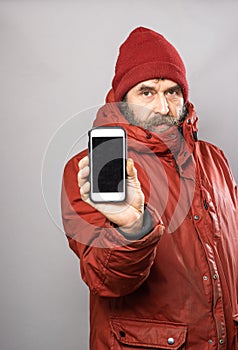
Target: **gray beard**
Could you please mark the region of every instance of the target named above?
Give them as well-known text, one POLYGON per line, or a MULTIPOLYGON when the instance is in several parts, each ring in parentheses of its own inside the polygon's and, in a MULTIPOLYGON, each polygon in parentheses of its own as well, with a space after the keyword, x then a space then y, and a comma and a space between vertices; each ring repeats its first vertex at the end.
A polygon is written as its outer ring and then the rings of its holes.
POLYGON ((171 115, 164 115, 157 113, 152 117, 148 120, 142 121, 144 120, 141 120, 137 117, 129 106, 127 102, 122 102, 119 107, 121 112, 125 117, 128 122, 132 125, 140 126, 141 127, 149 131, 154 131, 157 126, 165 124, 169 127, 180 125, 184 120, 187 114, 187 109, 185 104, 179 116, 175 117, 171 115))

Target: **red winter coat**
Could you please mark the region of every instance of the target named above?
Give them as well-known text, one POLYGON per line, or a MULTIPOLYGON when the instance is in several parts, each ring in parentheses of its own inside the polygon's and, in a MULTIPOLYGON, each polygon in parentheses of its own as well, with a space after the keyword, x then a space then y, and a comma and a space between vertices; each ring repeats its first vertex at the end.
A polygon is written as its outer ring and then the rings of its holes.
POLYGON ((129 125, 114 104, 108 104, 99 111, 95 125, 110 124, 121 125, 126 129, 128 138, 128 156, 134 159, 135 164, 145 197, 146 205, 153 220, 154 228, 149 234, 138 240, 129 241, 112 226, 103 215, 81 200, 77 183, 78 161, 88 152, 85 151, 71 159, 65 167, 62 195, 62 211, 64 227, 70 246, 80 259, 82 277, 90 289, 90 350, 184 349, 195 350, 217 349, 238 350, 237 332, 238 310, 238 224, 237 187, 233 179, 227 162, 221 150, 206 142, 196 140, 196 126, 197 118, 192 105, 189 105, 189 113, 180 131, 176 128, 165 133, 162 140, 155 134, 138 127, 129 125))

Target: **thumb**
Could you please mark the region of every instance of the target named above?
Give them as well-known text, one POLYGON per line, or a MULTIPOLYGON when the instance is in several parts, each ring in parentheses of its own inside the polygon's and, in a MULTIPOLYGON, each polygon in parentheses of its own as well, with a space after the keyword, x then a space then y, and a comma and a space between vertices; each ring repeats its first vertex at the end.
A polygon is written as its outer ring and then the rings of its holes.
POLYGON ((129 159, 128 157, 127 162, 126 168, 128 177, 134 178, 135 176, 136 178, 136 169, 135 169, 133 160, 130 157, 129 159))

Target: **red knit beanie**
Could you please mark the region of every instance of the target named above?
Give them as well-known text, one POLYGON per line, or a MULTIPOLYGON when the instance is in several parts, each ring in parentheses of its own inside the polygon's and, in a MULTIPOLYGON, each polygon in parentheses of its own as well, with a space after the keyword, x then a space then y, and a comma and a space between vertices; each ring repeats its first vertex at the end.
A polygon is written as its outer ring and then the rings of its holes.
POLYGON ((139 27, 132 31, 126 41, 121 45, 115 69, 115 75, 112 83, 113 91, 110 91, 108 95, 108 100, 121 101, 126 93, 133 87, 140 82, 152 79, 163 78, 171 80, 179 84, 182 89, 184 100, 187 101, 188 97, 188 84, 186 78, 186 71, 182 59, 177 51, 162 35, 144 27, 139 27), (113 92, 114 94, 112 99, 113 92))

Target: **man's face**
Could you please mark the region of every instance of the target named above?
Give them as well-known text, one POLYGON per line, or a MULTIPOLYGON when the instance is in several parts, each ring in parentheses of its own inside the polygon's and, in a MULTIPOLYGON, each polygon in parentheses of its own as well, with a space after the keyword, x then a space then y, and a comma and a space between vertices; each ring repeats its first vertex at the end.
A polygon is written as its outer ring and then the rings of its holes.
POLYGON ((138 125, 148 130, 159 133, 163 132, 174 125, 178 125, 184 117, 185 110, 184 105, 184 101, 181 89, 179 85, 171 80, 161 79, 152 79, 140 83, 135 86, 127 93, 126 98, 127 104, 122 108, 122 112, 130 123, 134 125, 138 125))

